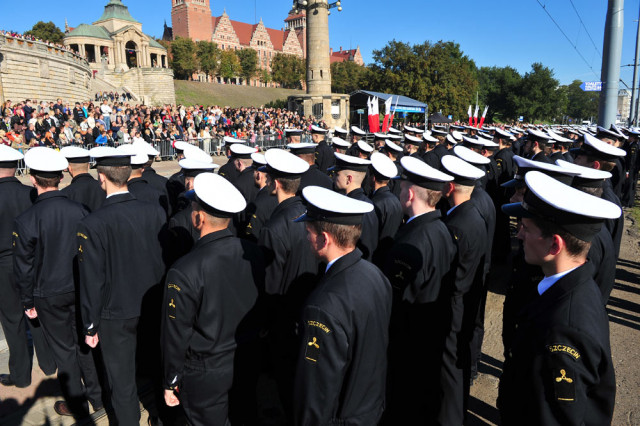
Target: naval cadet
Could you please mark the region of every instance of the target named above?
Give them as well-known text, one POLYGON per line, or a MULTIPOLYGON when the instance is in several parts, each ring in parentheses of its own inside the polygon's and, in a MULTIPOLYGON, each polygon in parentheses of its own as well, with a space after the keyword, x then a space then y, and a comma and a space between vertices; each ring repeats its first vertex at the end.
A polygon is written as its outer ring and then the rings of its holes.
POLYGON ((231 218, 246 208, 244 196, 226 179, 212 173, 201 173, 194 180, 192 218, 193 226, 200 236, 192 251, 173 265, 168 272, 165 282, 161 341, 164 375, 165 401, 168 406, 182 405, 189 423, 196 425, 229 425, 229 392, 234 381, 234 375, 238 376, 246 366, 238 363, 236 350, 257 339, 256 320, 251 318, 264 280, 264 260, 258 247, 252 243, 234 237, 228 228, 231 218))
MULTIPOLYGON (((607 228, 603 226, 597 234, 593 236, 587 258, 593 271, 593 278, 601 292, 604 306, 606 306, 615 282, 616 264, 615 250, 612 238, 607 228)), ((580 172, 573 179, 571 186, 598 198, 602 198, 603 186, 606 180, 611 178, 611 173, 599 170, 580 166, 561 160, 557 160, 557 165, 573 171, 580 172)))
POLYGON ((373 149, 377 151, 384 147, 385 143, 384 142, 388 137, 386 133, 375 132, 374 134, 373 149))
POLYGON ((626 153, 624 164, 625 175, 626 179, 623 188, 623 195, 621 201, 624 206, 629 207, 633 207, 635 202, 635 196, 640 165, 639 142, 640 132, 636 129, 629 129, 629 138, 625 143, 623 147, 626 153))
POLYGON ((546 149, 553 141, 549 135, 538 130, 532 129, 528 129, 526 136, 526 141, 522 148, 522 156, 530 159, 534 161, 538 161, 548 163, 552 163, 546 154, 546 149))
POLYGON ((285 137, 288 145, 289 144, 294 144, 301 143, 302 130, 300 129, 290 128, 286 128, 284 131, 285 137))
POLYGON ((352 125, 350 129, 351 130, 350 134, 350 138, 351 146, 347 150, 345 154, 350 155, 357 156, 357 149, 355 145, 359 140, 365 139, 366 143, 366 132, 359 128, 358 126, 352 125))
POLYGON ((435 168, 439 167, 440 162, 440 158, 435 151, 436 145, 437 147, 440 140, 426 132, 421 135, 424 142, 422 147, 424 151, 420 154, 423 161, 432 167, 435 168))
POLYGON ((253 153, 251 157, 253 161, 252 167, 254 170, 254 180, 255 184, 258 189, 258 193, 253 202, 248 204, 244 215, 249 218, 245 230, 243 237, 257 243, 262 227, 267 223, 278 204, 278 200, 276 196, 267 186, 267 173, 259 170, 267 164, 264 154, 258 153, 253 153))
POLYGON ((373 212, 373 205, 318 187, 307 187, 302 193, 309 206, 306 214, 296 220, 306 224, 308 243, 317 257, 326 265, 323 277, 306 301, 302 312, 300 332, 301 336, 295 378, 295 425, 323 425, 328 424, 377 425, 384 409, 389 321, 391 313, 391 287, 388 280, 378 268, 363 259, 363 255, 356 247, 364 214, 373 212))
POLYGON ((89 174, 89 164, 90 160, 89 151, 83 148, 74 146, 63 147, 60 152, 67 160, 69 164, 67 171, 72 178, 71 183, 61 191, 66 195, 68 199, 81 203, 89 212, 96 210, 101 206, 105 199, 106 195, 100 186, 99 182, 89 174))
POLYGON ((523 242, 526 261, 543 269, 544 277, 537 286, 537 296, 518 314, 516 330, 505 361, 499 388, 498 405, 503 425, 523 424, 523 419, 532 424, 611 424, 616 390, 615 375, 611 357, 609 334, 609 320, 586 260, 590 242, 605 220, 620 216, 622 210, 612 203, 574 189, 538 172, 533 171, 524 176, 528 189, 523 202, 502 206, 510 216, 522 217, 523 225, 518 235, 523 242))
POLYGON ((320 171, 327 174, 327 170, 336 162, 333 155, 333 149, 330 148, 326 140, 327 130, 317 126, 313 125, 311 127, 311 135, 313 143, 317 145, 316 150, 316 156, 315 161, 320 171))
MULTIPOLYGON (((471 195, 471 199, 476 205, 484 221, 487 233, 487 239, 485 243, 484 266, 484 274, 482 278, 482 286, 473 333, 471 340, 470 351, 471 367, 470 372, 471 380, 475 380, 478 375, 477 366, 482 353, 481 351, 484 334, 484 329, 485 309, 488 290, 486 283, 491 266, 492 252, 496 221, 496 209, 492 199, 480 184, 479 179, 471 195)), ((454 150, 455 155, 481 170, 485 167, 489 167, 489 158, 472 151, 464 146, 456 146, 454 150)))
POLYGON ((65 400, 54 403, 54 409, 59 415, 72 416, 77 419, 89 416, 87 398, 96 411, 103 407, 101 390, 92 356, 89 351, 80 351, 76 326, 77 260, 76 229, 78 224, 89 212, 80 204, 69 199, 57 189, 68 163, 61 153, 50 148, 38 147, 29 150, 25 156, 25 165, 30 169, 31 181, 39 194, 33 206, 16 218, 13 235, 14 257, 14 270, 16 285, 20 292, 23 308, 29 319, 39 318, 53 357, 58 367, 58 379, 65 400))
POLYGON ((244 197, 247 203, 253 202, 257 194, 257 189, 254 180, 251 155, 256 152, 255 148, 242 144, 234 144, 230 146, 231 158, 235 167, 238 172, 238 174, 234 182, 232 182, 244 197))
POLYGON ((229 161, 222 166, 221 166, 218 172, 218 174, 224 177, 232 183, 235 183, 235 181, 240 174, 234 164, 234 160, 230 148, 233 144, 245 144, 245 141, 231 137, 225 136, 223 139, 226 155, 229 161))
POLYGON ((378 218, 378 242, 377 247, 372 257, 373 263, 381 267, 385 261, 387 253, 393 243, 394 237, 403 221, 403 210, 398 198, 390 192, 389 184, 390 180, 398 177, 396 166, 390 158, 380 152, 376 152, 371 155, 370 178, 370 185, 372 189, 372 193, 370 197, 374 205, 374 210, 378 218))
MULTIPOLYGON (((508 132, 500 128, 496 128, 494 136, 494 140, 500 145, 494 156, 497 165, 496 174, 496 179, 497 187, 493 197, 494 205, 499 206, 507 203, 511 195, 511 191, 501 186, 513 178, 515 168, 513 160, 514 155, 510 141, 513 136, 508 132)), ((499 208, 496 211, 496 224, 494 236, 493 255, 494 259, 501 262, 506 259, 511 249, 510 220, 499 208)))
POLYGON ((171 205, 169 202, 170 198, 168 188, 168 179, 161 175, 157 174, 156 170, 152 167, 154 160, 161 154, 150 144, 141 140, 135 140, 132 144, 136 149, 145 150, 149 160, 143 165, 143 170, 142 177, 152 186, 162 193, 162 198, 167 200, 167 212, 169 218, 172 214, 171 205))
MULTIPOLYGON (((396 166, 397 170, 396 176, 401 176, 403 171, 400 160, 403 156, 403 148, 391 140, 387 139, 385 142, 385 147, 381 151, 381 153, 385 154, 393 161, 396 166)), ((401 190, 399 183, 399 180, 392 179, 389 183, 389 187, 392 193, 398 198, 401 190)))
POLYGON ((347 130, 340 127, 335 126, 333 130, 333 134, 332 137, 337 137, 343 140, 346 140, 348 136, 348 132, 347 130))
POLYGON ((422 154, 424 139, 413 136, 406 134, 404 141, 404 156, 412 156, 417 158, 422 159, 422 154))
MULTIPOLYGON (((116 420, 122 425, 139 424, 140 414, 136 382, 136 354, 138 327, 143 306, 143 300, 155 302, 152 293, 160 287, 165 271, 164 255, 166 212, 158 205, 139 201, 128 191, 127 182, 131 172, 131 153, 108 147, 98 147, 90 150, 91 156, 96 159, 99 180, 108 197, 102 207, 83 219, 79 225, 77 234, 81 308, 85 342, 94 349, 99 343, 111 391, 111 402, 116 420)), ((145 329, 143 333, 154 334, 152 329, 145 329)), ((149 319, 158 322, 156 317, 149 319)))
POLYGON ((309 169, 302 175, 300 185, 296 195, 301 195, 303 189, 308 186, 320 186, 328 189, 332 189, 333 183, 330 177, 319 169, 315 161, 315 157, 317 146, 315 143, 299 143, 297 144, 291 144, 287 145, 291 153, 292 153, 309 164, 309 169))
POLYGON ((13 248, 12 235, 15 218, 32 206, 33 202, 37 196, 36 190, 20 183, 15 176, 19 161, 23 161, 24 155, 18 151, 0 143, 0 291, 2 295, 0 299, 0 321, 9 351, 9 374, 0 374, 0 384, 4 386, 28 387, 31 383, 32 371, 32 359, 27 338, 27 329, 29 329, 40 369, 47 375, 55 374, 56 366, 38 320, 29 320, 24 314, 23 307, 18 290, 15 285, 15 277, 13 271, 13 248))
MULTIPOLYGON (((184 208, 173 216, 169 221, 168 227, 170 236, 173 242, 171 246, 171 263, 188 253, 192 248, 200 237, 198 229, 193 226, 192 216, 193 210, 190 202, 189 205, 184 208)), ((178 162, 183 172, 185 180, 185 190, 189 191, 193 189, 193 184, 195 177, 202 173, 212 172, 220 166, 213 163, 210 156, 199 149, 194 147, 188 150, 185 158, 178 162), (205 156, 199 155, 198 151, 201 151, 205 156)))
MULTIPOLYGON (((169 201, 172 207, 172 213, 175 214, 180 210, 185 207, 186 203, 183 202, 180 206, 178 202, 179 197, 185 190, 185 179, 182 168, 168 178, 167 184, 167 188, 169 196, 169 201)), ((184 158, 184 150, 195 146, 183 141, 173 141, 173 147, 175 151, 175 160, 179 162, 180 160, 184 158)))
MULTIPOLYGON (((610 160, 612 161, 614 167, 609 171, 613 174, 610 180, 614 194, 621 200, 622 194, 622 190, 625 179, 625 171, 622 157, 617 157, 610 160)), ((628 137, 621 133, 613 123, 610 129, 608 130, 598 126, 594 137, 614 147, 619 148, 628 137)))
POLYGON ((445 342, 441 375, 442 397, 439 417, 440 423, 453 424, 463 424, 469 397, 471 360, 470 355, 470 347, 483 288, 484 260, 486 253, 487 230, 485 221, 475 202, 470 200, 477 181, 484 176, 484 172, 455 156, 442 157, 443 171, 455 179, 446 184, 443 193, 450 207, 444 220, 455 241, 457 248, 457 261, 455 265, 455 280, 451 290, 448 314, 442 319, 449 322, 449 330, 445 342))
POLYGON ((167 193, 160 190, 148 182, 144 176, 143 170, 144 166, 148 161, 148 155, 143 151, 141 151, 141 147, 132 145, 124 144, 126 145, 120 145, 117 149, 134 153, 131 159, 131 173, 127 185, 129 191, 137 200, 154 204, 161 207, 165 212, 167 220, 169 216, 169 201, 167 193))
MULTIPOLYGON (((626 155, 625 151, 585 133, 583 145, 575 151, 575 164, 600 170, 608 171, 612 173, 612 178, 606 180, 603 186, 602 198, 615 204, 621 207, 622 205, 619 198, 615 193, 612 182, 613 180, 616 161, 626 155)), ((624 225, 624 216, 605 220, 605 226, 611 234, 614 244, 616 260, 619 256, 624 225)))
POLYGON ((456 252, 454 240, 441 219, 441 213, 436 207, 446 183, 452 181, 452 177, 433 168, 416 158, 406 157, 401 160, 404 171, 400 185, 401 189, 400 199, 404 213, 409 218, 396 234, 394 243, 387 257, 383 270, 393 288, 393 310, 390 328, 388 409, 384 416, 387 424, 435 424, 439 410, 440 372, 444 339, 450 326, 443 318, 449 307, 450 289, 453 284, 453 268, 456 252))
POLYGON ((344 139, 339 137, 334 136, 332 139, 332 145, 331 145, 334 151, 334 152, 338 152, 344 154, 350 149, 351 145, 351 144, 344 139))
MULTIPOLYGON (((348 196, 347 197, 374 204, 366 195, 362 186, 365 180, 371 161, 357 157, 335 153, 336 165, 332 170, 334 173, 334 190, 348 196)), ((379 240, 379 222, 375 211, 366 214, 363 220, 361 235, 358 243, 358 247, 363 254, 364 259, 371 261, 379 240)))
POLYGON ((286 415, 291 420, 293 413, 293 376, 298 343, 297 328, 301 309, 305 300, 315 286, 319 269, 319 262, 313 254, 307 242, 304 224, 292 221, 304 213, 305 208, 300 197, 296 196, 302 174, 308 170, 309 166, 305 161, 282 149, 270 149, 265 154, 266 166, 262 170, 267 173, 267 188, 277 196, 278 205, 265 225, 261 229, 258 244, 265 253, 266 270, 265 275, 265 290, 267 297, 268 311, 270 315, 267 319, 268 341, 281 401, 286 415))

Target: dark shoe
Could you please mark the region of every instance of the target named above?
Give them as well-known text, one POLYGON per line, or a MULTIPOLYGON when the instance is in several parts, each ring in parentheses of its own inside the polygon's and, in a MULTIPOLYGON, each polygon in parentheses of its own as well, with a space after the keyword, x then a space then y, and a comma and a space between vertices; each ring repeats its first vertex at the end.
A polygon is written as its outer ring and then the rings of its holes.
POLYGON ((73 415, 65 401, 56 401, 54 405, 54 409, 57 414, 63 416, 73 416, 73 415))
POLYGON ((11 378, 9 374, 0 374, 0 384, 4 386, 10 387, 11 386, 15 386, 15 384, 11 378))

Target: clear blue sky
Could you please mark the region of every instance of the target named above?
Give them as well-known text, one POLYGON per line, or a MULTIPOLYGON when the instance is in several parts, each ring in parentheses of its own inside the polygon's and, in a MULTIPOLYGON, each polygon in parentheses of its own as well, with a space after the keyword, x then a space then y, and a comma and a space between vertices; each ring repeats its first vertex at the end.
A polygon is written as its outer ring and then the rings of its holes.
MULTIPOLYGON (((528 71, 532 62, 540 62, 552 68, 562 84, 570 83, 573 79, 599 80, 607 0, 572 0, 588 31, 583 28, 570 0, 540 0, 570 39, 569 43, 536 0, 441 1, 423 0, 388 1, 372 0, 342 0, 343 11, 332 10, 330 21, 331 46, 335 49, 360 46, 365 62, 371 62, 373 50, 382 48, 391 38, 413 44, 425 41, 452 40, 458 42, 464 52, 480 66, 513 66, 522 73, 528 71), (571 44, 575 44, 587 63, 575 51, 571 44)), ((99 18, 108 0, 86 0, 82 2, 39 0, 31 0, 5 8, 0 16, 0 28, 26 32, 37 20, 52 21, 62 28, 67 17, 70 26, 92 22, 99 18)), ((212 0, 212 13, 218 17, 225 7, 231 19, 252 23, 262 17, 266 25, 273 28, 281 28, 292 3, 288 0, 212 0)), ((143 24, 143 30, 152 36, 161 37, 165 18, 170 26, 171 0, 123 0, 133 16, 143 24)), ((631 64, 634 59, 639 0, 626 0, 625 5, 622 65, 631 64)), ((620 76, 627 84, 632 85, 632 67, 622 67, 620 76)))

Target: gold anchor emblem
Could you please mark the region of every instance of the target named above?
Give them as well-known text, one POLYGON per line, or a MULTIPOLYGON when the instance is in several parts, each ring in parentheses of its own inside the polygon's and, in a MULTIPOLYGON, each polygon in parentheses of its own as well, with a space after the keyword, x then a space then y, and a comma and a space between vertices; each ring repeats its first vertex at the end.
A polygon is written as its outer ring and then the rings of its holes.
POLYGON ((170 307, 175 308, 176 308, 176 306, 174 302, 174 299, 172 298, 169 304, 170 307))
POLYGON ((315 337, 313 337, 313 340, 309 342, 308 341, 308 346, 313 346, 318 349, 319 349, 319 345, 317 343, 317 338, 315 337))
POLYGON ((566 377, 566 371, 563 369, 560 370, 561 377, 558 377, 555 379, 558 383, 562 381, 565 381, 570 384, 573 383, 573 379, 566 377))
POLYGON ((397 278, 401 280, 404 280, 403 272, 401 270, 399 273, 395 275, 395 278, 397 278))
POLYGON ((81 253, 83 253, 83 250, 82 245, 80 245, 78 251, 81 253))

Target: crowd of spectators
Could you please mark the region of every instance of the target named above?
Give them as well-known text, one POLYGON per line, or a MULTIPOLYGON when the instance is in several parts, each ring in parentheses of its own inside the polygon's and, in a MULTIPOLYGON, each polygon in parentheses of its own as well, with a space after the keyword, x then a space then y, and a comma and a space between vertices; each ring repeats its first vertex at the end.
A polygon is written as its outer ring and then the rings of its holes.
POLYGON ((298 128, 307 133, 312 124, 327 128, 326 123, 281 108, 200 106, 168 105, 157 107, 120 102, 121 97, 113 101, 108 98, 96 102, 68 103, 59 99, 55 102, 37 101, 32 99, 15 103, 9 100, 2 105, 0 128, 0 142, 21 149, 36 146, 60 147, 67 145, 80 145, 88 147, 99 145, 114 146, 140 138, 157 147, 166 146, 173 140, 183 140, 204 145, 211 154, 220 155, 222 137, 229 136, 245 140, 254 145, 264 147, 267 142, 277 146, 284 138, 284 128, 298 128))
POLYGON ((42 43, 48 46, 57 48, 73 54, 79 56, 76 52, 70 49, 66 46, 62 44, 48 41, 29 35, 22 34, 12 31, 4 30, 0 30, 0 35, 2 35, 16 39, 21 40, 32 42, 37 42, 42 43))

